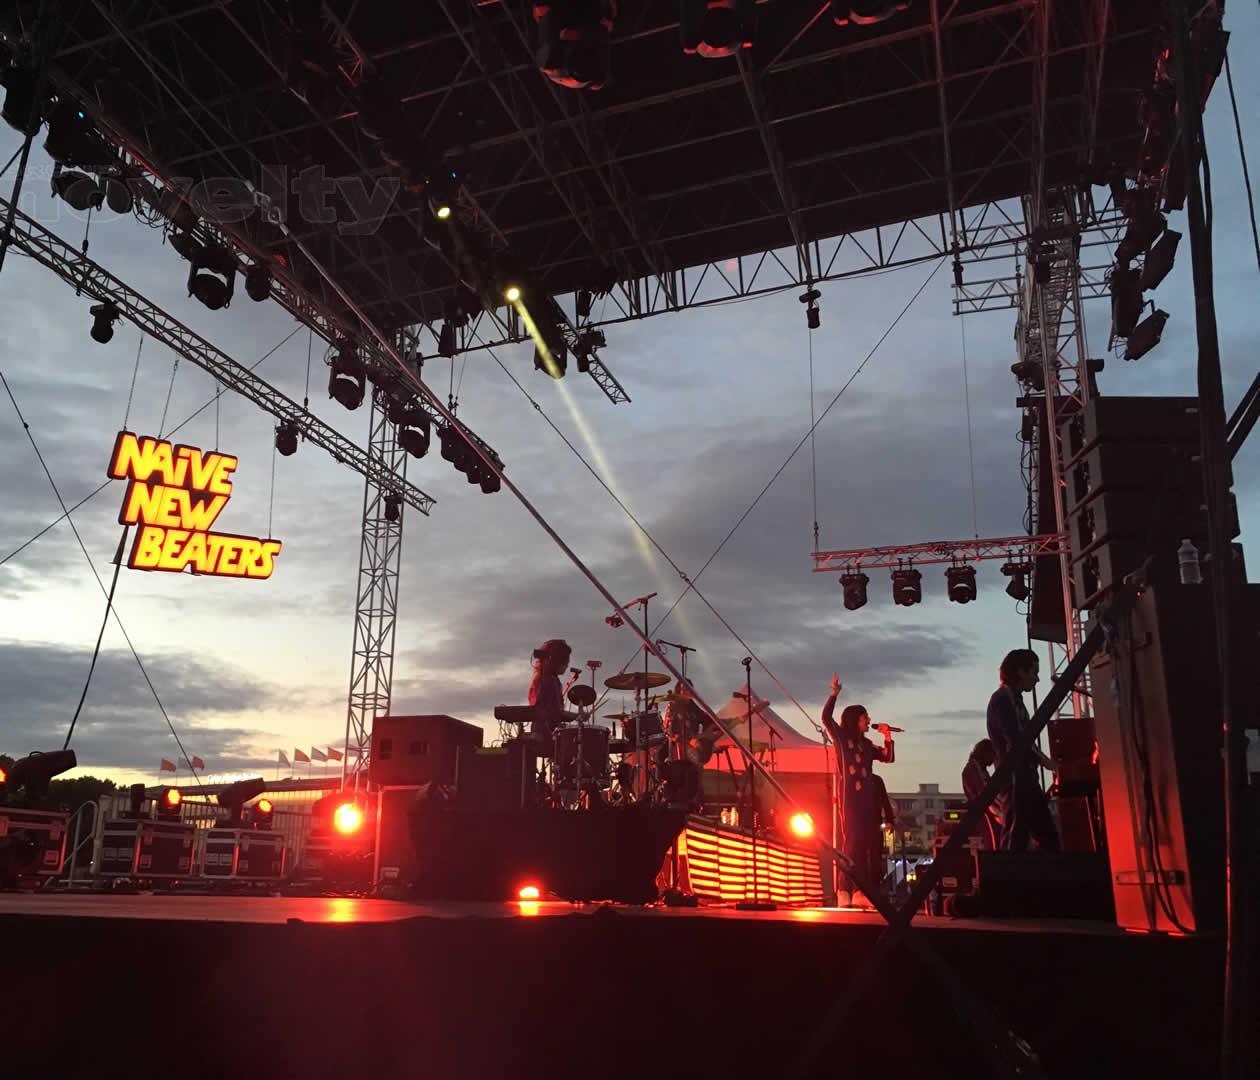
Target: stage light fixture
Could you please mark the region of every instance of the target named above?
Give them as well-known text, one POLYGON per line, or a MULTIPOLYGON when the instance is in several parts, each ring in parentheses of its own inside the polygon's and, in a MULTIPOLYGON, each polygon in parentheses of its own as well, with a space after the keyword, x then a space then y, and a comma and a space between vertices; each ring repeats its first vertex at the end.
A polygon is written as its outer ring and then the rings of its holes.
POLYGON ((1045 388, 1044 370, 1042 364, 1029 360, 1022 360, 1011 365, 1011 371, 1021 383, 1026 385, 1036 392, 1043 392, 1045 388))
POLYGON ((188 283, 188 294, 197 298, 209 310, 219 310, 229 305, 234 294, 235 279, 238 267, 235 257, 229 249, 219 244, 198 245, 192 252, 188 283))
POLYGON ((46 795, 52 778, 75 767, 77 763, 75 752, 68 749, 46 752, 34 752, 14 762, 8 770, 6 784, 12 790, 22 789, 23 800, 28 803, 42 800, 46 795))
POLYGON ((286 420, 278 424, 275 430, 275 447, 282 456, 291 456, 297 451, 299 434, 297 426, 294 422, 286 420))
POLYGON ((562 337, 558 336, 546 342, 547 346, 546 351, 536 345, 534 353, 534 368, 544 372, 554 379, 558 380, 563 378, 567 372, 567 359, 568 349, 562 337))
POLYGON ((531 884, 527 884, 517 888, 517 900, 530 902, 539 900, 541 896, 541 890, 537 885, 531 884))
POLYGON ((439 333, 438 346, 438 352, 441 357, 451 358, 455 356, 457 348, 457 330, 453 322, 448 319, 443 322, 439 333))
POLYGON ((354 345, 343 341, 339 346, 331 368, 328 388, 330 397, 334 398, 347 409, 353 411, 362 405, 366 387, 366 378, 364 368, 360 362, 354 345))
POLYGON ((46 151, 54 161, 64 166, 95 167, 104 166, 116 159, 94 128, 93 124, 84 111, 71 101, 63 99, 54 106, 48 116, 48 132, 44 145, 46 151))
POLYGON ((396 493, 391 492, 386 494, 383 499, 384 507, 384 521, 391 523, 396 523, 400 520, 401 514, 402 498, 396 493))
POLYGON ((1173 230, 1166 230, 1150 250, 1141 271, 1140 288, 1144 291, 1156 288, 1166 277, 1173 267, 1177 250, 1183 234, 1173 230))
POLYGON ((435 207, 435 216, 440 220, 444 221, 450 218, 453 210, 449 204, 443 203, 435 207))
POLYGON ((538 28, 537 66, 548 79, 566 88, 599 90, 607 83, 609 75, 610 38, 617 12, 617 0, 538 0, 531 6, 538 28))
POLYGON ((680 0, 681 45, 684 53, 709 58, 731 57, 742 48, 750 48, 753 42, 755 0, 680 0))
POLYGON ((977 596, 976 571, 974 567, 967 565, 956 565, 948 568, 945 572, 949 600, 956 603, 965 604, 975 600, 977 596))
POLYGON ((575 312, 578 320, 583 320, 589 318, 592 308, 593 298, 590 290, 584 289, 578 289, 575 294, 575 312))
POLYGON ((363 824, 363 813, 354 802, 344 802, 337 806, 333 814, 333 824, 335 829, 343 835, 349 836, 357 832, 363 824))
POLYGON ((248 270, 245 277, 245 290, 250 299, 256 302, 262 302, 270 298, 273 281, 271 272, 267 266, 257 263, 248 270))
POLYGON ((1024 564, 1009 562, 1001 566, 1001 572, 1011 579, 1006 587, 1005 592, 1015 600, 1021 602, 1028 599, 1030 592, 1027 582, 1027 578, 1030 568, 1024 564))
POLYGON ((1127 264, 1147 250, 1165 229, 1167 224, 1165 217, 1152 207, 1144 207, 1130 218, 1126 233, 1116 251, 1116 260, 1123 264, 1127 264))
POLYGON ((388 413, 390 420, 396 424, 398 442, 406 452, 417 458, 422 458, 428 453, 431 443, 431 419, 425 410, 416 405, 406 405, 392 401, 388 413))
POLYGON ((851 22, 857 25, 874 25, 884 21, 910 8, 911 0, 831 0, 832 21, 839 26, 846 26, 851 22))
POLYGON ((7 123, 21 134, 33 136, 37 134, 42 123, 41 109, 34 109, 38 75, 34 69, 20 64, 14 64, 0 73, 0 83, 6 90, 5 99, 0 114, 7 123))
POLYGON ((267 830, 272 828, 274 813, 274 806, 270 799, 261 798, 252 806, 250 818, 252 826, 256 829, 267 830))
POLYGON ((804 812, 796 812, 789 818, 789 826, 793 834, 800 838, 808 838, 814 835, 814 825, 811 816, 804 812))
POLYGON ((113 325, 121 316, 119 309, 111 302, 106 301, 92 306, 89 310, 89 314, 93 317, 93 325, 90 332, 93 339, 99 343, 106 344, 111 340, 114 334, 114 329, 113 325))
POLYGON ((509 303, 516 303, 521 299, 522 291, 520 287, 514 284, 510 284, 505 287, 503 293, 504 299, 509 303))
POLYGON ((798 297, 798 301, 806 306, 807 326, 810 330, 818 329, 820 325, 820 311, 817 303, 821 296, 820 292, 812 287, 798 297))
POLYGON ((858 610, 867 604, 867 589, 869 582, 869 577, 859 571, 842 574, 839 580, 843 590, 844 606, 847 610, 858 610))
POLYGON ((1169 316, 1167 312, 1157 309, 1134 328, 1128 336, 1124 357, 1126 361, 1139 359, 1160 343, 1165 326, 1169 316))
POLYGON ((226 821, 222 823, 228 827, 240 827, 242 821, 243 805, 262 794, 266 788, 266 781, 261 777, 240 780, 228 785, 216 794, 215 798, 218 805, 226 809, 229 813, 226 821))
POLYGON ((1110 277, 1110 285, 1112 309, 1112 338, 1127 338, 1133 331, 1141 315, 1143 304, 1139 271, 1118 264, 1112 271, 1110 277))
POLYGON ((891 575, 894 601, 898 606, 911 606, 920 602, 922 598, 921 573, 916 569, 904 567, 894 570, 891 575))
POLYGON ((107 177, 102 179, 106 203, 112 212, 121 215, 131 213, 135 204, 135 198, 131 188, 126 180, 116 177, 107 177))
POLYGON ((51 179, 51 187, 53 194, 60 198, 74 209, 80 211, 101 208, 106 194, 97 180, 77 170, 64 170, 59 167, 51 179))
POLYGON ((182 801, 182 794, 178 788, 170 787, 162 787, 155 799, 157 810, 157 819, 162 820, 179 820, 182 801))

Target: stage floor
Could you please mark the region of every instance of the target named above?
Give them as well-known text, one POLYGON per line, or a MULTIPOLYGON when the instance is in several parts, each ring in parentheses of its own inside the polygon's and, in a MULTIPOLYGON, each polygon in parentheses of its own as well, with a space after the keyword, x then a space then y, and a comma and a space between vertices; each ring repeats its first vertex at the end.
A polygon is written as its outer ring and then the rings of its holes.
MULTIPOLYGON (((990 1074, 973 1028, 936 975, 912 949, 898 948, 885 960, 868 995, 808 1065, 800 1061, 828 1009, 877 942, 884 921, 875 913, 830 909, 743 912, 727 908, 671 909, 549 903, 418 903, 360 898, 61 893, 0 895, 0 958, 7 976, 0 1028, 6 1075, 99 1076, 162 1070, 189 1076, 411 1077, 613 1077, 762 1078, 931 1075, 979 1080, 990 1074)), ((1064 920, 916 919, 917 938, 939 955, 999 1023, 1035 1048, 1047 1077, 1138 1075, 1212 1076, 1219 1035, 1220 947, 1215 940, 1128 935, 1109 925, 1064 920)))
MULTIPOLYGON (((415 919, 507 919, 594 916, 608 910, 636 918, 780 921, 806 925, 880 927, 884 920, 874 911, 845 908, 782 908, 769 912, 740 911, 730 906, 705 906, 697 908, 640 907, 543 901, 502 903, 442 902, 416 902, 350 897, 322 897, 141 893, 60 892, 56 893, 0 894, 0 915, 249 923, 376 923, 415 919)), ((1043 919, 963 919, 919 917, 914 926, 925 931, 958 930, 1017 933, 1125 936, 1114 925, 1088 921, 1043 919)))

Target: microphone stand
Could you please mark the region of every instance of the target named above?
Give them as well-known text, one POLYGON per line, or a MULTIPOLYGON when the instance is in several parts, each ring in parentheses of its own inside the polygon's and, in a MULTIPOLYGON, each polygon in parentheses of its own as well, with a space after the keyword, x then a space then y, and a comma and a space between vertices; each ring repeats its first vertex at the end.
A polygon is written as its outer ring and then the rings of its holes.
POLYGON ((752 833, 753 893, 753 900, 746 899, 736 904, 737 910, 752 911, 777 911, 777 905, 771 900, 760 900, 757 847, 757 807, 755 791, 755 772, 752 764, 753 744, 753 699, 751 689, 751 657, 745 657, 742 662, 746 672, 746 688, 748 740, 747 791, 749 821, 752 833))

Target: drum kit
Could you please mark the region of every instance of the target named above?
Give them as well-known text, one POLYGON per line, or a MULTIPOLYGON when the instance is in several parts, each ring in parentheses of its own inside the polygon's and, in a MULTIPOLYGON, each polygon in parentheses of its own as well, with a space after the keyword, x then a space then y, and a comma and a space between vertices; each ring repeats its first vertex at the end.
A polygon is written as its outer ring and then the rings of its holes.
MULTIPOLYGON (((652 694, 672 681, 667 674, 651 671, 622 672, 603 680, 606 690, 634 693, 634 709, 601 714, 603 719, 614 721, 620 729, 600 725, 593 713, 598 699, 594 681, 599 661, 590 661, 591 684, 569 685, 564 694, 576 711, 566 714, 570 721, 554 727, 550 740, 539 741, 535 752, 545 761, 539 786, 543 803, 569 808, 597 805, 624 805, 643 802, 696 809, 701 801, 701 766, 711 754, 718 733, 707 733, 702 737, 681 719, 685 708, 672 708, 684 702, 699 714, 687 696, 675 692, 652 694)), ((526 724, 533 710, 500 708, 496 713, 510 722, 526 724)))

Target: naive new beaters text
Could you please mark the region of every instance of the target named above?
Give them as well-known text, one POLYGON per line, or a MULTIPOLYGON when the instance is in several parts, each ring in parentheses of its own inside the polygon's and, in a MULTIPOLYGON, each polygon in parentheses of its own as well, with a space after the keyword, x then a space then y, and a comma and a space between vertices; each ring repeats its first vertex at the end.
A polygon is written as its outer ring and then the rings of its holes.
POLYGON ((238 466, 237 457, 122 431, 118 435, 108 471, 110 477, 130 481, 119 517, 120 523, 140 525, 127 564, 130 568, 220 576, 264 579, 270 577, 282 546, 281 541, 210 531, 232 494, 231 476, 238 466))

